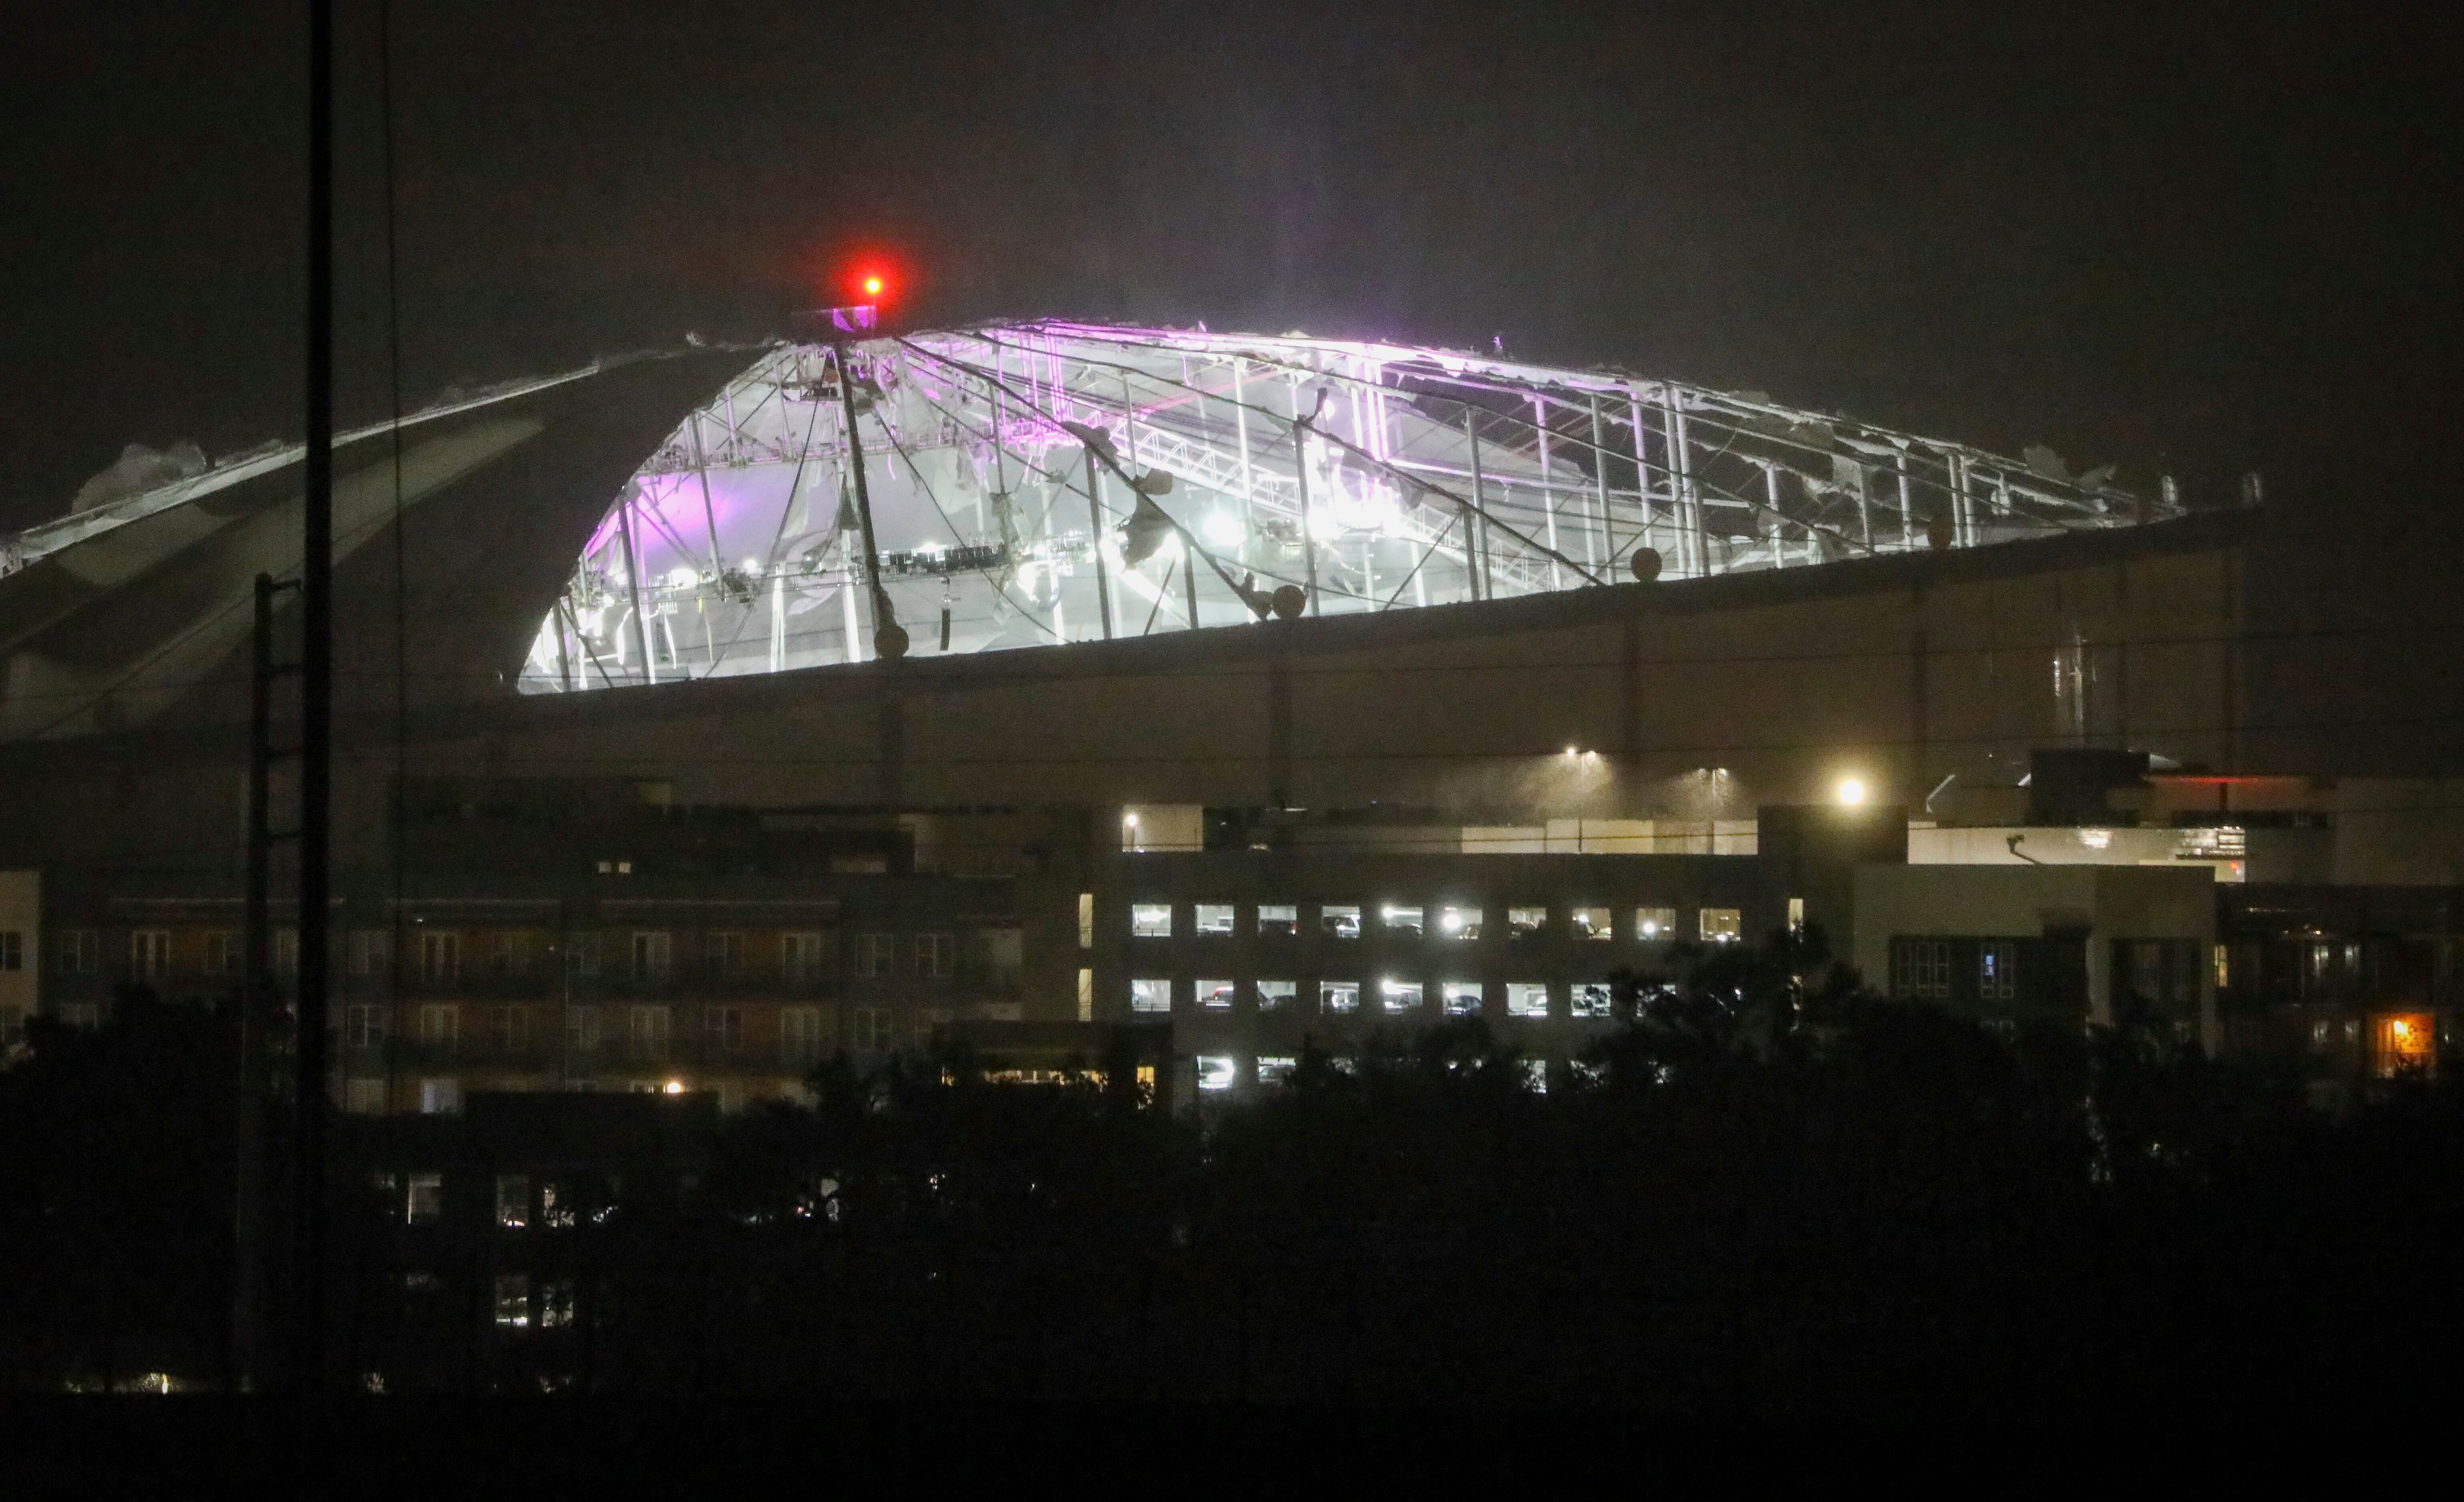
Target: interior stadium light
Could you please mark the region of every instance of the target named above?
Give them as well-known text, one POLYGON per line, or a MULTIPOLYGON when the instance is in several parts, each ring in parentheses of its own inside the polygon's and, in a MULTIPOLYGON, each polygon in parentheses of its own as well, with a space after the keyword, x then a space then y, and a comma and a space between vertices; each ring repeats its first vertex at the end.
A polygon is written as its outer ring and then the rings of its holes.
POLYGON ((1862 781, 1853 778, 1841 780, 1836 790, 1837 802, 1844 806, 1855 806, 1862 805, 1866 797, 1866 789, 1862 781))
POLYGON ((1221 547, 1237 546, 1243 541, 1245 530, 1239 519, 1228 512, 1219 510, 1209 513, 1203 523, 1203 532, 1207 541, 1221 547))
POLYGON ((884 278, 878 275, 869 275, 863 278, 862 288, 867 297, 878 297, 884 292, 886 284, 884 278))
POLYGON ((696 582, 696 574, 690 568, 680 566, 671 571, 667 577, 668 584, 675 587, 681 588, 693 586, 696 582))

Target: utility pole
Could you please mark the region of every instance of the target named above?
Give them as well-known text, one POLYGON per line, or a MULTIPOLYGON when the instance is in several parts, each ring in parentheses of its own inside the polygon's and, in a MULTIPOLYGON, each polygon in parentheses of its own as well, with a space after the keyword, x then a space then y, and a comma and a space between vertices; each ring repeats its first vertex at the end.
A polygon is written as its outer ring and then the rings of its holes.
POLYGON ((296 1062, 296 1161, 293 1384, 301 1395, 319 1395, 325 1385, 324 1252, 327 1020, 332 742, 333 139, 332 0, 310 0, 307 232, 306 408, 301 581, 301 744, 296 1062))
POLYGON ((276 756, 271 742, 273 686, 278 675, 297 668, 275 663, 273 650, 274 601, 278 592, 298 587, 259 573, 254 587, 249 748, 245 914, 245 978, 240 1009, 231 1360, 233 1385, 241 1392, 257 1391, 263 1384, 266 1285, 267 1281, 264 1126, 267 1098, 266 1049, 275 989, 271 961, 270 891, 272 848, 278 838, 270 822, 271 766, 276 756))

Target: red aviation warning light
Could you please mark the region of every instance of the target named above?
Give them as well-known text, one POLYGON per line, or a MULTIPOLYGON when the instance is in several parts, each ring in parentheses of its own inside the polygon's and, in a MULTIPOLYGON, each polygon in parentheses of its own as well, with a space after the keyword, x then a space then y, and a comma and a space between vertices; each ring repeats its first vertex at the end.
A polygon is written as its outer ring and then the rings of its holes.
POLYGON ((871 253, 835 259, 835 263, 819 280, 835 306, 803 310, 794 316, 800 327, 815 327, 826 337, 869 334, 882 327, 887 319, 896 313, 906 289, 894 257, 871 253))

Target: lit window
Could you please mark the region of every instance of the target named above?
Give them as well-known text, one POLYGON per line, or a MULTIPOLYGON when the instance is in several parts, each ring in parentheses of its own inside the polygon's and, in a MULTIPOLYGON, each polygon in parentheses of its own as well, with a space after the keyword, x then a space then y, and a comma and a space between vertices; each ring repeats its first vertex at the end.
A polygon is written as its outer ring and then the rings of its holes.
POLYGON ((1262 935, 1291 936, 1298 932, 1298 907, 1290 904, 1262 904, 1258 909, 1258 932, 1262 935))
POLYGON ((1237 1081, 1238 1068, 1237 1059, 1227 1055, 1199 1055, 1196 1060, 1198 1088, 1201 1091, 1212 1092, 1229 1091, 1237 1081))
POLYGON ((1549 1015, 1550 1008, 1549 986, 1542 983, 1508 983, 1507 988, 1507 1007, 1509 1017, 1541 1018, 1549 1015))
POLYGON ((1424 1005, 1423 986, 1419 983, 1388 979, 1380 983, 1380 990, 1384 1010, 1389 1013, 1406 1013, 1419 1011, 1424 1005))
POLYGON ((1546 1094, 1548 1088, 1548 1072, 1546 1060, 1541 1059, 1525 1059, 1520 1061, 1524 1088, 1533 1093, 1546 1094))
POLYGON ((1361 911, 1357 905, 1321 905, 1319 909, 1319 925, 1321 933, 1328 937, 1349 939, 1361 938, 1361 911))
POLYGON ((1210 936, 1229 936, 1235 931, 1235 910, 1232 904, 1200 903, 1196 905, 1194 930, 1197 934, 1210 936))
POLYGON ((450 1077, 423 1078, 420 1087, 421 1111, 423 1115, 454 1115, 459 1113, 461 1108, 460 1081, 450 1077))
POLYGON ((1078 900, 1079 946, 1083 949, 1092 948, 1094 936, 1094 897, 1092 893, 1080 893, 1078 900))
POLYGON ((1509 935, 1516 938, 1530 938, 1545 931, 1548 920, 1548 909, 1544 906, 1514 906, 1507 909, 1507 922, 1509 935))
POLYGON ((572 1279, 554 1279, 541 1282, 539 1292, 538 1309, 539 1328, 559 1328, 574 1324, 576 1305, 576 1286, 572 1279))
POLYGON ((527 1175, 498 1175, 495 1181, 495 1207, 496 1223, 501 1228, 514 1229, 527 1228, 530 1221, 530 1181, 527 1175))
POLYGON ((1705 907, 1699 911, 1699 934, 1702 940, 1707 943, 1725 943, 1737 941, 1742 936, 1742 913, 1740 909, 1705 907))
POLYGON ((1168 1013, 1171 1009, 1172 982, 1168 979, 1133 979, 1131 983, 1131 1010, 1139 1013, 1168 1013))
POLYGON ((1090 967, 1081 967, 1077 973, 1077 1021, 1093 1022, 1094 972, 1090 967))
POLYGON ((1578 940, 1607 940, 1613 939, 1613 920, 1610 908, 1596 906, 1584 906, 1571 909, 1569 916, 1569 930, 1572 937, 1578 940))
POLYGON ((1478 982, 1446 982, 1441 983, 1441 1005, 1445 1014, 1455 1016, 1476 1015, 1483 1009, 1484 986, 1478 982))
POLYGON ((385 1114, 387 1104, 386 1081, 380 1077, 352 1077, 345 1081, 344 1109, 348 1114, 372 1115, 385 1114))
POLYGON ((1475 940, 1479 939, 1482 927, 1482 910, 1476 907, 1446 906, 1440 909, 1439 931, 1441 936, 1447 939, 1465 940, 1475 940))
POLYGON ((1381 928, 1387 933, 1420 937, 1423 931, 1422 909, 1417 905, 1389 903, 1380 908, 1381 928))
POLYGON ((1322 1011, 1329 1013, 1349 1013, 1356 1011, 1359 1005, 1360 986, 1356 981, 1326 981, 1320 983, 1320 1006, 1322 1011))
POLYGON ((2016 965, 2017 944, 2011 940, 1984 940, 1978 944, 1978 981, 1980 1001, 2008 1003, 2015 1000, 2017 995, 2016 965))
POLYGON ((1660 942, 1671 940, 1676 937, 1676 910, 1669 907, 1639 907, 1634 911, 1633 939, 1642 942, 1660 942))
POLYGON ((526 1273, 498 1273, 495 1279, 494 1315, 495 1324, 501 1328, 527 1328, 531 1325, 530 1280, 526 1273))
POLYGON ((1199 1007, 1215 1010, 1228 1010, 1233 1006, 1237 990, 1234 981, 1223 979, 1199 979, 1195 983, 1195 994, 1199 1007))
POLYGON ((1276 1010, 1294 1005, 1297 995, 1297 982, 1286 980, 1261 980, 1253 983, 1258 1007, 1262 1010, 1276 1010))
POLYGON ((1261 1056, 1256 1060, 1257 1077, 1261 1086, 1281 1086, 1288 1082, 1297 1066, 1297 1059, 1289 1056, 1261 1056))
POLYGON ((1613 1010, 1613 989, 1607 983, 1578 983, 1570 989, 1571 1016, 1580 1019, 1601 1019, 1611 1017, 1613 1010))
POLYGON ((1133 938, 1170 938, 1172 931, 1172 914, 1170 905, 1161 903, 1140 903, 1131 905, 1131 933, 1133 938))
POLYGON ((1806 924, 1806 907, 1804 898, 1800 896, 1792 896, 1787 899, 1787 924, 1789 933, 1793 936, 1802 934, 1806 924))
POLYGON ((409 1224, 427 1224, 441 1220, 444 1212, 443 1177, 441 1173, 430 1172, 410 1174, 407 1181, 405 1215, 409 1224))
POLYGON ((2432 1072, 2435 1059, 2435 1041, 2432 1018, 2429 1013, 2409 1013, 2377 1018, 2373 1025, 2374 1044, 2373 1073, 2382 1078, 2415 1076, 2427 1077, 2432 1072))

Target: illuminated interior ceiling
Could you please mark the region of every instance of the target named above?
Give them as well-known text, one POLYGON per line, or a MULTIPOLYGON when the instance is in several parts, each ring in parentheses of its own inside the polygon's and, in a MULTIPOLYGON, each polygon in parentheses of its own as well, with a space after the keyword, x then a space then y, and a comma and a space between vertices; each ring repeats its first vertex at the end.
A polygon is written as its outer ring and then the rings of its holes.
MULTIPOLYGON (((1285 610, 1324 616, 1505 598, 1610 584, 1803 566, 1932 547, 1964 547, 2160 519, 2175 508, 2128 494, 2037 449, 2022 460, 1730 393, 1610 372, 1552 369, 1456 352, 1339 341, 1034 321, 868 339, 846 345, 886 603, 916 657, 1236 626, 1262 618, 1283 588, 1285 610)), ((614 499, 538 636, 520 680, 525 692, 558 692, 861 662, 878 654, 834 346, 774 346, 682 425, 614 499)))

